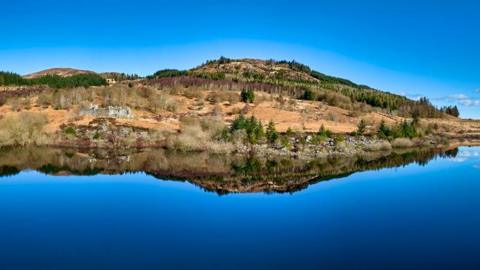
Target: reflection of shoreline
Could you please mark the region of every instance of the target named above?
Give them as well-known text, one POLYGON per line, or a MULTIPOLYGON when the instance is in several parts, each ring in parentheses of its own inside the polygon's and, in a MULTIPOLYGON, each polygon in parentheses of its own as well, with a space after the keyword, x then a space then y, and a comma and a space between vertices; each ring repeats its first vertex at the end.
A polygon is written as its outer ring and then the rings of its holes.
POLYGON ((235 192, 294 192, 305 188, 314 183, 347 176, 353 173, 362 171, 404 166, 408 164, 415 163, 423 166, 436 157, 457 157, 459 148, 449 149, 425 149, 380 153, 368 153, 364 155, 356 155, 348 158, 344 156, 332 156, 308 161, 280 158, 268 158, 252 156, 247 158, 227 155, 211 155, 204 153, 181 153, 155 149, 143 149, 137 152, 125 151, 118 151, 112 152, 107 150, 79 152, 73 149, 55 148, 29 147, 5 149, 0 151, 0 177, 14 175, 23 170, 32 169, 50 175, 86 175, 107 174, 120 174, 132 172, 144 172, 159 179, 166 179, 187 181, 199 186, 205 190, 223 194, 235 192))

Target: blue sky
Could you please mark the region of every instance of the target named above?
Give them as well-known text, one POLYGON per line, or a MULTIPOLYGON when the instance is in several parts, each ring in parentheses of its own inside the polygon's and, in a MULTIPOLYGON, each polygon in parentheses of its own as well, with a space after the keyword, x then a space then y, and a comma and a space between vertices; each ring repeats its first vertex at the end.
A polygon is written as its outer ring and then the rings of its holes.
POLYGON ((85 1, 28 1, 6 1, 1 5, 0 70, 14 71, 23 74, 51 67, 71 67, 103 71, 120 71, 145 75, 164 68, 189 68, 209 59, 221 56, 287 59, 300 61, 322 72, 347 78, 362 84, 412 97, 427 96, 437 105, 459 104, 463 117, 480 118, 480 19, 480 3, 474 0, 438 1, 280 1, 113 1, 109 0, 85 1))

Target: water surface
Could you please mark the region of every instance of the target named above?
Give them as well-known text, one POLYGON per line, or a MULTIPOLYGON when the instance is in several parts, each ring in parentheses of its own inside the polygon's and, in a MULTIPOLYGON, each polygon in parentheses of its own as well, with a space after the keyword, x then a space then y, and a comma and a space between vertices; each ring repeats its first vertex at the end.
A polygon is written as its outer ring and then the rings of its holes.
MULTIPOLYGON (((453 154, 430 155, 419 157, 406 154, 389 158, 349 162, 351 169, 334 171, 323 163, 315 164, 316 168, 329 168, 329 177, 313 178, 299 186, 290 177, 269 187, 257 184, 272 181, 254 177, 235 179, 236 193, 226 192, 225 179, 198 178, 189 182, 160 179, 159 170, 131 168, 119 174, 111 169, 120 167, 118 161, 105 162, 104 166, 88 157, 89 162, 95 164, 86 173, 82 154, 56 156, 63 160, 47 164, 30 152, 14 160, 6 154, 0 157, 2 176, 0 182, 0 269, 480 269, 480 148, 461 148, 453 154), (286 183, 294 185, 294 189, 274 188, 286 183), (252 185, 266 189, 251 189, 252 185)), ((255 171, 256 167, 246 162, 232 167, 247 177, 245 170, 255 171)), ((205 170, 220 174, 219 168, 205 170)), ((334 168, 340 168, 336 163, 328 162, 334 168)), ((123 165, 135 162, 130 159, 123 165)), ((151 168, 141 162, 143 168, 151 168)))

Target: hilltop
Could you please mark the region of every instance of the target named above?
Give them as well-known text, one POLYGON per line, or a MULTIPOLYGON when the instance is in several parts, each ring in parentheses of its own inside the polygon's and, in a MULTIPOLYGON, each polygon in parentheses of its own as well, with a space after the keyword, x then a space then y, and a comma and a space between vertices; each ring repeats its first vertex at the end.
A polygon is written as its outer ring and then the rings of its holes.
POLYGON ((47 69, 23 76, 24 78, 28 79, 32 79, 42 77, 48 75, 56 75, 62 77, 69 77, 74 75, 83 74, 96 74, 95 72, 87 70, 82 70, 70 68, 50 68, 52 69, 47 69))
POLYGON ((64 69, 55 75, 44 71, 39 77, 28 79, 13 73, 0 73, 0 83, 7 91, 0 91, 0 145, 56 145, 92 148, 129 148, 158 147, 186 151, 197 151, 245 153, 256 150, 264 153, 311 157, 316 157, 329 153, 355 154, 359 151, 371 151, 388 150, 394 147, 427 147, 443 145, 461 140, 480 140, 480 126, 478 122, 459 119, 457 107, 437 108, 425 98, 415 101, 402 96, 379 90, 344 79, 326 75, 294 61, 219 58, 202 64, 189 70, 163 69, 145 78, 121 73, 89 73, 73 74, 75 69, 64 69))

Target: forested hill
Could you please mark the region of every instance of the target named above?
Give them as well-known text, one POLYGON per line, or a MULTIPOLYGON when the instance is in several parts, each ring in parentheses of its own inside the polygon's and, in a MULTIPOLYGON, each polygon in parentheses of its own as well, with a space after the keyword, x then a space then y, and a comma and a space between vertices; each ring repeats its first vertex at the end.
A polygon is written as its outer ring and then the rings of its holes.
MULTIPOLYGON (((442 108, 435 108, 427 98, 412 100, 400 95, 375 89, 365 85, 358 84, 346 79, 330 76, 314 70, 303 64, 293 61, 262 60, 254 59, 231 59, 223 57, 216 60, 211 60, 189 70, 163 69, 143 79, 143 83, 175 84, 194 85, 201 87, 208 87, 214 85, 219 89, 232 89, 232 83, 238 88, 272 93, 299 99, 325 102, 329 105, 355 111, 365 111, 364 106, 379 109, 386 113, 407 117, 439 118, 448 115, 459 117, 458 107, 454 106, 442 108)), ((89 71, 66 68, 56 68, 35 73, 23 77, 17 74, 8 72, 0 72, 0 85, 7 86, 21 86, 44 85, 54 88, 64 88, 98 86, 107 85, 107 79, 114 82, 125 81, 137 81, 142 79, 138 76, 119 73, 107 73, 99 74, 89 71)))
POLYGON ((288 94, 300 99, 324 101, 330 105, 349 108, 359 104, 366 104, 370 106, 380 108, 390 113, 396 113, 401 116, 414 117, 441 117, 448 113, 454 116, 458 116, 458 109, 454 106, 446 108, 436 108, 426 97, 416 101, 403 96, 375 89, 365 85, 358 84, 346 79, 327 75, 312 69, 306 65, 293 61, 262 60, 254 59, 231 59, 222 57, 216 60, 210 60, 195 68, 188 70, 180 70, 170 69, 160 70, 147 78, 152 79, 182 77, 188 76, 218 81, 227 81, 250 84, 253 88, 255 83, 267 84, 285 87, 288 94))

